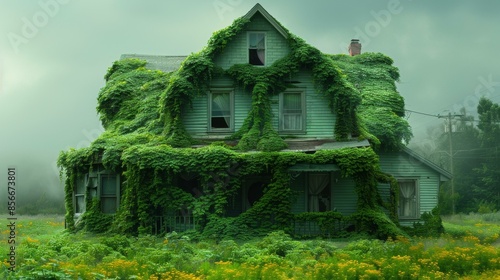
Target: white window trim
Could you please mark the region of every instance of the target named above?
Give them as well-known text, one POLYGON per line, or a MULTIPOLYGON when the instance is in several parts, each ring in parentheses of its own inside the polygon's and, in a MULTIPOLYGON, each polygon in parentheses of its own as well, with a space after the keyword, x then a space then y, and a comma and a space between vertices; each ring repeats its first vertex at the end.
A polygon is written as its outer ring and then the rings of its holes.
POLYGON ((395 177, 398 182, 398 190, 400 194, 399 196, 398 205, 397 212, 398 210, 398 218, 401 220, 413 220, 420 219, 421 216, 420 211, 420 188, 419 179, 415 177, 395 177), (399 185, 399 181, 403 181, 401 180, 411 180, 415 182, 415 188, 416 212, 415 216, 402 216, 400 215, 401 211, 400 209, 401 205, 400 206, 401 195, 401 191, 399 185))
POLYGON ((279 116, 278 123, 278 130, 280 134, 306 134, 307 130, 307 123, 306 114, 307 116, 306 107, 307 109, 306 102, 306 98, 305 89, 297 88, 293 88, 295 89, 289 89, 279 94, 279 108, 278 112, 279 116), (283 100, 283 96, 287 93, 300 93, 301 95, 302 122, 302 128, 299 130, 288 130, 284 129, 283 106, 284 101, 283 100))
POLYGON ((114 213, 105 213, 106 214, 115 214, 118 210, 120 206, 120 199, 121 195, 120 190, 120 178, 119 174, 103 171, 105 172, 100 172, 98 175, 98 186, 97 195, 100 201, 100 209, 103 214, 102 208, 103 210, 102 198, 110 198, 115 197, 116 199, 116 209, 114 213), (102 192, 102 177, 104 177, 105 176, 116 176, 116 196, 103 195, 102 192))
POLYGON ((263 31, 248 31, 247 34, 247 39, 246 54, 247 58, 246 60, 250 65, 250 58, 249 54, 250 46, 250 34, 264 34, 264 51, 265 49, 264 55, 265 53, 264 60, 264 65, 254 65, 252 66, 259 67, 264 67, 268 65, 268 56, 267 39, 268 35, 267 32, 263 31))
POLYGON ((233 132, 234 130, 235 117, 234 100, 234 89, 230 88, 211 88, 208 94, 208 101, 207 122, 208 132, 215 133, 222 133, 233 132), (229 93, 230 97, 230 116, 231 114, 230 127, 228 128, 212 128, 211 124, 212 118, 212 93, 229 93))

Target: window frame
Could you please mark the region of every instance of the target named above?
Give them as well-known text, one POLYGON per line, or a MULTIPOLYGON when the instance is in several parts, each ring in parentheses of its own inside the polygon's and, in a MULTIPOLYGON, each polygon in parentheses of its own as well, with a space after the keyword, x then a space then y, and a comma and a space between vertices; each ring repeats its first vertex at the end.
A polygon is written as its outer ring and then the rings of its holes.
POLYGON ((306 126, 306 98, 305 89, 297 88, 289 89, 284 91, 279 94, 279 109, 278 130, 280 134, 306 134, 307 129, 306 126), (299 93, 301 96, 301 119, 302 125, 301 129, 285 129, 284 124, 284 96, 291 93, 299 93))
POLYGON ((248 31, 247 34, 247 62, 251 65, 259 67, 263 67, 267 65, 267 32, 263 31, 248 31), (252 64, 250 60, 250 50, 253 49, 260 50, 257 48, 251 48, 250 44, 251 40, 250 38, 252 34, 263 34, 264 36, 264 62, 261 66, 261 64, 252 64))
POLYGON ((114 214, 118 211, 120 204, 120 175, 115 173, 107 172, 100 172, 98 178, 99 176, 98 182, 99 180, 98 189, 98 195, 100 202, 100 209, 103 214, 114 214), (103 177, 112 177, 115 176, 116 180, 116 186, 115 184, 116 192, 116 193, 112 195, 107 194, 103 194, 103 177), (103 198, 115 198, 116 202, 116 208, 114 212, 105 212, 104 209, 104 202, 103 198))
POLYGON ((234 122, 235 117, 234 102, 234 88, 212 88, 208 93, 208 101, 207 122, 208 132, 213 133, 225 133, 234 131, 234 122), (230 117, 230 122, 228 128, 213 128, 212 125, 212 97, 214 93, 229 93, 230 117))
POLYGON ((73 205, 74 213, 75 215, 79 215, 83 214, 86 210, 86 196, 88 181, 88 174, 87 174, 82 178, 77 176, 76 180, 75 178, 75 183, 73 191, 73 205), (82 212, 78 212, 78 200, 79 196, 83 198, 83 210, 82 212), (83 193, 79 193, 78 190, 78 186, 79 180, 83 180, 83 193))
MULTIPOLYGON (((319 171, 315 171, 311 172, 305 172, 304 180, 305 192, 305 212, 320 213, 330 211, 334 209, 333 201, 334 203, 333 196, 333 192, 334 176, 333 172, 323 171, 325 172, 319 171), (328 187, 329 197, 329 209, 328 209, 324 211, 310 211, 310 195, 311 195, 309 187, 309 177, 313 174, 327 174, 329 177, 328 187)), ((321 191, 322 192, 325 190, 321 191)))
POLYGON ((398 218, 401 220, 411 220, 420 219, 421 216, 420 211, 420 194, 419 179, 414 177, 397 177, 396 179, 398 183, 399 198, 397 212, 398 210, 398 218), (411 181, 413 182, 414 192, 413 197, 415 205, 415 209, 414 211, 415 213, 411 215, 401 215, 403 214, 402 207, 403 207, 402 202, 401 204, 403 198, 402 198, 400 182, 409 182, 407 181, 411 181))

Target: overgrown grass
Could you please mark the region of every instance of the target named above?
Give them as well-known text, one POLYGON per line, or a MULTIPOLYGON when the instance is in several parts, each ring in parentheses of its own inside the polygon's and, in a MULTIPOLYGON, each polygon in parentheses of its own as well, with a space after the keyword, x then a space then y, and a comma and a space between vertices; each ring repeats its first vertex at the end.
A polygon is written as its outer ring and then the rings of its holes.
POLYGON ((498 242, 500 235, 500 212, 496 212, 494 213, 481 214, 473 213, 467 215, 461 214, 443 217, 443 224, 446 230, 446 233, 453 237, 458 238, 468 236, 476 236, 481 242, 488 243, 498 242))
MULTIPOLYGON (((354 241, 309 240, 303 241, 294 240, 283 232, 274 232, 261 239, 243 243, 227 240, 217 242, 208 240, 193 242, 188 236, 173 233, 163 237, 150 236, 132 237, 117 235, 94 235, 86 233, 69 234, 64 232, 63 216, 20 216, 17 221, 16 244, 16 273, 8 272, 9 263, 5 259, 9 251, 8 239, 11 232, 4 225, 0 240, 0 254, 4 257, 0 272, 0 279, 385 279, 497 279, 500 274, 500 250, 496 245, 500 223, 485 221, 485 215, 445 217, 445 227, 448 232, 439 238, 400 238, 384 241, 367 239, 354 241)), ((8 225, 7 216, 0 216, 0 223, 8 225)))

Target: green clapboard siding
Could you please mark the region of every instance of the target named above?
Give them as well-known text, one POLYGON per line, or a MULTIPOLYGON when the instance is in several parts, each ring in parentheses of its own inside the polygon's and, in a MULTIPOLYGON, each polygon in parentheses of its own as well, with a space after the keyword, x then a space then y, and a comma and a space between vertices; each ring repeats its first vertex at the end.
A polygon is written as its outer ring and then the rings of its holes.
POLYGON ((292 191, 295 195, 295 199, 292 204, 292 213, 301 213, 306 211, 306 197, 307 195, 305 191, 305 173, 303 172, 296 178, 291 180, 290 185, 290 187, 292 191))
POLYGON ((310 71, 302 71, 297 75, 297 79, 306 86, 306 137, 329 138, 334 137, 335 115, 329 107, 327 99, 322 94, 317 92, 314 87, 312 75, 310 71))
MULTIPOLYGON (((417 179, 418 189, 419 206, 420 214, 431 211, 438 204, 438 196, 440 181, 440 175, 438 172, 427 165, 415 159, 415 158, 404 152, 383 152, 379 154, 381 170, 392 175, 397 178, 406 178, 417 179)), ((379 186, 381 193, 388 192, 388 190, 384 190, 384 188, 389 188, 387 184, 379 186)))
MULTIPOLYGON (((332 199, 332 210, 336 210, 344 215, 349 215, 355 212, 357 208, 357 196, 355 192, 355 183, 352 179, 346 178, 339 178, 339 174, 337 172, 333 172, 331 185, 332 199)), ((302 172, 299 176, 291 181, 290 186, 295 195, 292 205, 292 213, 301 213, 307 211, 307 204, 306 182, 305 180, 307 172, 302 172)))
POLYGON ((248 115, 248 113, 251 109, 251 105, 252 101, 251 93, 245 90, 238 88, 235 91, 235 131, 239 130, 243 124, 248 115))
MULTIPOLYGON (((226 70, 235 64, 248 64, 248 46, 247 39, 249 31, 261 31, 266 32, 266 65, 270 65, 291 52, 287 41, 260 13, 256 13, 243 31, 238 34, 229 42, 224 50, 214 58, 215 64, 226 70)), ((328 106, 328 100, 315 90, 311 72, 304 70, 291 77, 294 86, 304 89, 306 106, 306 132, 302 134, 294 134, 293 137, 300 138, 334 138, 335 115, 328 106)), ((194 138, 217 137, 229 136, 231 133, 220 134, 208 133, 208 109, 207 96, 195 97, 192 103, 192 108, 185 108, 183 116, 183 123, 187 130, 194 138)), ((234 87, 235 132, 239 129, 246 118, 251 107, 251 94, 240 88, 234 87)), ((279 95, 272 95, 271 100, 272 125, 277 131, 279 120, 279 95)), ((212 82, 211 87, 234 88, 233 81, 227 78, 218 78, 212 82)))
POLYGON ((235 36, 227 45, 223 52, 215 57, 214 63, 226 70, 235 64, 248 64, 248 45, 247 41, 248 31, 257 31, 266 33, 266 65, 272 65, 277 60, 285 56, 290 52, 290 48, 286 39, 259 13, 256 13, 251 19, 251 21, 246 25, 244 30, 235 36))
POLYGON ((349 215, 354 213, 357 209, 357 195, 355 191, 355 183, 353 179, 347 178, 339 178, 338 181, 333 183, 333 209, 334 209, 344 215, 349 215))
POLYGON ((208 127, 208 99, 206 95, 204 96, 198 96, 193 98, 191 107, 183 109, 182 120, 187 132, 194 137, 202 137, 207 135, 208 127))

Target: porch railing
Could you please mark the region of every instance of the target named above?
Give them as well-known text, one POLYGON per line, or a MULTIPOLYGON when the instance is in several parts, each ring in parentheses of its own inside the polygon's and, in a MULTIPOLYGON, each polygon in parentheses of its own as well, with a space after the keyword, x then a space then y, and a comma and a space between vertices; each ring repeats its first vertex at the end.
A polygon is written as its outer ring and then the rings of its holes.
POLYGON ((319 236, 331 238, 340 236, 345 233, 346 229, 351 223, 344 218, 340 213, 330 212, 317 212, 315 213, 308 213, 296 214, 293 220, 292 227, 293 232, 295 237, 312 237, 319 236))
POLYGON ((160 234, 174 231, 179 232, 196 229, 197 223, 196 219, 192 215, 188 215, 184 216, 155 216, 155 222, 153 228, 153 234, 160 234))

